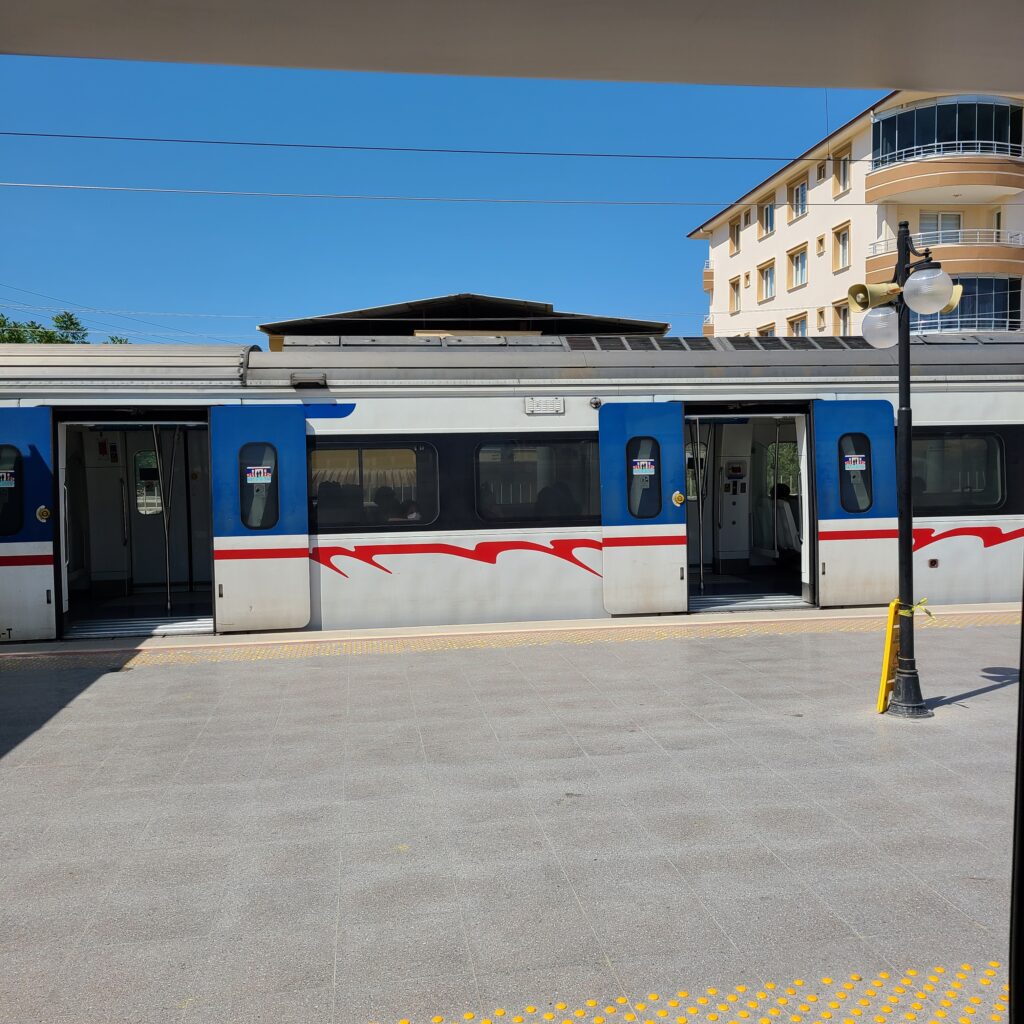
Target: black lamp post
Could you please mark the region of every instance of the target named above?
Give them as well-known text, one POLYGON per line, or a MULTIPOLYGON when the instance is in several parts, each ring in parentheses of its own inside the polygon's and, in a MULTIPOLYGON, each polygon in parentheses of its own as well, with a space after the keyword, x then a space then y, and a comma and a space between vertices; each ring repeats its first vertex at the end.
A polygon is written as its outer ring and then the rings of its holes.
POLYGON ((867 310, 862 327, 865 339, 874 347, 885 348, 898 344, 898 402, 896 432, 896 469, 897 473, 899 598, 900 608, 898 661, 888 713, 898 717, 920 719, 932 717, 933 713, 924 702, 916 663, 914 639, 912 426, 911 395, 910 311, 927 314, 951 311, 958 303, 961 290, 931 257, 930 249, 920 251, 913 245, 908 221, 901 221, 897 237, 897 261, 892 284, 883 286, 857 285, 850 289, 851 299, 861 308, 867 310))

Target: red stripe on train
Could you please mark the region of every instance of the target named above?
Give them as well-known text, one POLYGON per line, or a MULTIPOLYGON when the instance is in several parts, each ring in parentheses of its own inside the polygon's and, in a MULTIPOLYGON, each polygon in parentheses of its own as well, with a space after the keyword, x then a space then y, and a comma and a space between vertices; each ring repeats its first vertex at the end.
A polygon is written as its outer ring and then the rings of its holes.
MULTIPOLYGON (((959 537, 972 537, 980 540, 985 549, 1015 540, 1024 538, 1024 528, 1005 531, 998 526, 958 526, 942 531, 927 527, 916 527, 913 532, 913 549, 916 551, 943 540, 959 537)), ((819 533, 819 540, 898 539, 898 529, 874 530, 823 531, 819 533)))
POLYGON ((897 529, 882 529, 880 530, 855 530, 823 531, 819 533, 819 540, 823 541, 830 540, 889 539, 897 539, 899 534, 897 529))
POLYGON ((22 555, 0 555, 0 567, 6 566, 54 565, 54 559, 52 554, 24 554, 22 555))
POLYGON ((641 536, 639 537, 614 537, 604 538, 601 542, 601 547, 633 547, 683 545, 687 543, 685 536, 641 536))
POLYGON ((214 560, 257 559, 306 558, 311 554, 306 547, 296 547, 294 548, 276 548, 214 549, 214 560))

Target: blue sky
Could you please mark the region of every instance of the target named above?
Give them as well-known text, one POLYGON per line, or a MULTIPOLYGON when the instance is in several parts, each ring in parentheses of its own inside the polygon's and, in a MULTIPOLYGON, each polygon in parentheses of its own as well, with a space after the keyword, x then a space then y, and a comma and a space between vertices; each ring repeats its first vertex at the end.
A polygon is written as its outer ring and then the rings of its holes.
MULTIPOLYGON (((698 334, 706 301, 699 274, 707 247, 685 236, 715 208, 626 208, 383 203, 42 191, 1 188, 0 311, 14 318, 48 320, 50 306, 143 312, 135 320, 107 313, 81 313, 90 326, 141 341, 259 341, 256 323, 470 290, 554 302, 555 308, 671 321, 677 334, 698 334), (165 312, 241 314, 222 318, 155 316, 165 312), (18 289, 56 296, 57 302, 18 289)), ((1 130, 410 146, 796 156, 826 132, 824 91, 438 77, 0 57, 0 93, 5 99, 1 130)), ((0 180, 273 191, 730 202, 779 165, 761 162, 685 162, 323 152, 0 138, 0 180)), ((834 128, 878 98, 879 92, 828 91, 829 126, 834 128)))

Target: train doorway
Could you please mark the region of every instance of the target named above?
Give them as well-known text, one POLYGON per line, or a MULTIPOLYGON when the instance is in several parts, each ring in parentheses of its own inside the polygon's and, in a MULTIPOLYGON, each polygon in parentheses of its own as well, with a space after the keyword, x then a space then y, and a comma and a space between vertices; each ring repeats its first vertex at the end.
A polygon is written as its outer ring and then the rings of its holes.
POLYGON ((805 606, 812 600, 808 543, 810 521, 808 439, 804 414, 776 415, 704 416, 696 414, 686 416, 686 436, 689 610, 756 610, 805 606))
POLYGON ((94 422, 63 422, 58 427, 61 516, 63 635, 67 638, 213 633, 212 602, 212 546, 208 425, 204 422, 94 422))

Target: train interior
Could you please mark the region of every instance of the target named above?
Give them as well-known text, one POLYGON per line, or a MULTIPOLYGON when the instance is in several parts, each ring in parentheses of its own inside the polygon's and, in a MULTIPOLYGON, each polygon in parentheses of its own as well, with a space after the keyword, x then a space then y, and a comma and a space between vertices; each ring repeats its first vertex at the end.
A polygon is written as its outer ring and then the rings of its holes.
POLYGON ((61 477, 64 619, 64 635, 69 638, 154 635, 212 632, 212 546, 208 425, 199 422, 109 423, 68 423, 61 426, 61 477))
POLYGON ((690 611, 797 607, 810 602, 809 561, 805 540, 809 521, 805 419, 803 415, 686 416, 688 570, 690 611))

